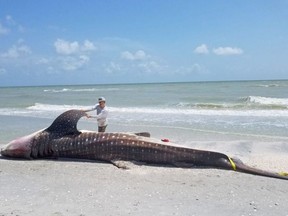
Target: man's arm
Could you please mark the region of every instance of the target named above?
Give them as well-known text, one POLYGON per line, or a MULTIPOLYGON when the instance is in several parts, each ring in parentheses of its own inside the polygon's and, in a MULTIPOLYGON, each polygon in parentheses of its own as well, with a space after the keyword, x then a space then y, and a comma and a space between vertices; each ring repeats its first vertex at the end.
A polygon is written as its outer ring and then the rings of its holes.
POLYGON ((85 112, 89 112, 95 110, 96 110, 96 106, 92 107, 91 109, 83 110, 85 112))
POLYGON ((106 119, 108 115, 108 111, 106 110, 102 110, 101 113, 100 113, 97 115, 96 115, 91 116, 90 114, 88 118, 96 118, 97 120, 100 119, 106 119))

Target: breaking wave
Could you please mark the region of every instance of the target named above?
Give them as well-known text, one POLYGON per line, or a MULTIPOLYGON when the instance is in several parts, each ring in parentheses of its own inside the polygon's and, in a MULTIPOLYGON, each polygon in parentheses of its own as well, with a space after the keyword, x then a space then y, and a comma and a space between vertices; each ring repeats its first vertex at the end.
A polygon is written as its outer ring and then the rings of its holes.
POLYGON ((74 92, 96 92, 103 91, 101 92, 106 91, 117 91, 120 89, 116 88, 85 88, 81 89, 73 88, 64 88, 60 89, 45 89, 42 91, 46 92, 57 93, 74 92))
POLYGON ((273 98, 269 97, 254 96, 250 96, 246 97, 242 97, 238 99, 233 103, 234 102, 220 103, 184 103, 182 102, 174 105, 177 107, 184 108, 214 110, 219 110, 223 109, 228 110, 251 110, 249 109, 255 110, 253 109, 260 110, 287 110, 288 108, 288 98, 273 98))
POLYGON ((247 96, 249 97, 243 99, 247 102, 247 103, 263 105, 264 106, 276 106, 288 108, 288 98, 273 98, 269 97, 253 96, 247 96))
MULTIPOLYGON (((203 116, 237 116, 270 117, 288 117, 288 111, 287 106, 284 102, 280 100, 282 106, 286 107, 286 109, 276 109, 272 111, 269 109, 235 109, 235 107, 240 105, 221 105, 207 104, 197 105, 193 107, 185 105, 168 107, 108 107, 111 114, 110 116, 133 116, 140 115, 151 116, 151 118, 156 117, 162 116, 166 118, 170 116, 172 118, 176 116, 182 116, 185 120, 185 117, 200 115, 203 116)), ((35 103, 34 105, 26 107, 27 108, 0 109, 0 115, 24 116, 49 117, 57 115, 65 111, 72 109, 88 109, 92 106, 69 105, 51 104, 35 103)), ((253 104, 260 99, 259 98, 256 100, 252 98, 248 100, 251 100, 253 104)), ((279 107, 279 100, 277 105, 279 107)), ((269 105, 272 103, 270 100, 269 105)), ((265 100, 261 100, 266 103, 265 100)))

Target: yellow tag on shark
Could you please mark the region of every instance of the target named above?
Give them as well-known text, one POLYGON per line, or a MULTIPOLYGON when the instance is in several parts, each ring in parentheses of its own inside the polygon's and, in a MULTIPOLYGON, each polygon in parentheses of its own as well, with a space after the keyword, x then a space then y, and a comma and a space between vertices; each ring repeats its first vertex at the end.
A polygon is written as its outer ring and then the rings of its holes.
POLYGON ((288 176, 288 173, 286 172, 280 172, 279 175, 284 176, 288 176))
POLYGON ((236 170, 236 166, 233 160, 229 157, 228 158, 232 167, 235 172, 236 170))

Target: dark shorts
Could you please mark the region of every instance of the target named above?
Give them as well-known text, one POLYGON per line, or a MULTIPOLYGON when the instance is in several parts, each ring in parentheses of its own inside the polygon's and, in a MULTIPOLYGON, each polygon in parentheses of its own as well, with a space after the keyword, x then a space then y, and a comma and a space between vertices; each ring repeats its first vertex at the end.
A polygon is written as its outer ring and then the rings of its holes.
POLYGON ((98 132, 105 132, 107 125, 103 126, 98 126, 98 132))

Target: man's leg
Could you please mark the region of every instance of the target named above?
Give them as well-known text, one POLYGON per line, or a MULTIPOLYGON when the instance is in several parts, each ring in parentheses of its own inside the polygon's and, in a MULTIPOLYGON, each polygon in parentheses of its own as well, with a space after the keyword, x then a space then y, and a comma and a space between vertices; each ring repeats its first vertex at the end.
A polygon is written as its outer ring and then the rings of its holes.
POLYGON ((98 126, 98 132, 105 132, 107 125, 103 126, 98 126))

